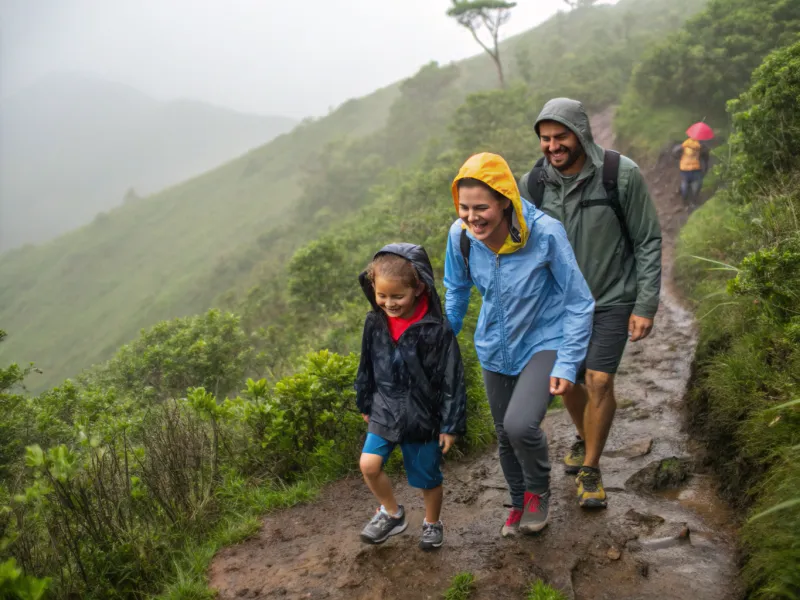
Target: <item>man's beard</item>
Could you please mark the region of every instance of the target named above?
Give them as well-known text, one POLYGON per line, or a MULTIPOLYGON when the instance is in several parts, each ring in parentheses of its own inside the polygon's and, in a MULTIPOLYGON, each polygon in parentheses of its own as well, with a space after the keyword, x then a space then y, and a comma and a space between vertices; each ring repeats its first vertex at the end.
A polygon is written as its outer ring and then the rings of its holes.
POLYGON ((580 144, 575 149, 570 150, 565 146, 563 146, 559 149, 568 150, 569 154, 567 160, 563 166, 554 167, 561 172, 567 170, 575 164, 585 153, 583 148, 580 144))

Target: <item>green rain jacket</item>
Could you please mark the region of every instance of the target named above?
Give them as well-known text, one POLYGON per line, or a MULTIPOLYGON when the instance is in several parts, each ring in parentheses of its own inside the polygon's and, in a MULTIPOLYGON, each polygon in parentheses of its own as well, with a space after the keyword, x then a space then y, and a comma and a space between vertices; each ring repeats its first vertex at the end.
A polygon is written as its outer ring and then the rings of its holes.
MULTIPOLYGON (((618 177, 618 195, 633 248, 626 242, 621 223, 613 209, 607 205, 591 205, 581 208, 581 201, 607 198, 602 179, 604 149, 594 142, 587 113, 580 102, 565 98, 550 100, 544 107, 535 124, 537 135, 541 121, 554 121, 562 124, 575 133, 587 154, 587 160, 581 172, 575 177, 566 179, 546 161, 544 173, 545 188, 541 210, 562 222, 582 272, 594 297, 597 310, 615 306, 633 306, 633 314, 652 319, 657 312, 661 281, 661 232, 658 217, 643 177, 636 163, 621 155, 618 177)), ((520 178, 519 189, 523 196, 530 201, 527 182, 529 173, 520 178)))

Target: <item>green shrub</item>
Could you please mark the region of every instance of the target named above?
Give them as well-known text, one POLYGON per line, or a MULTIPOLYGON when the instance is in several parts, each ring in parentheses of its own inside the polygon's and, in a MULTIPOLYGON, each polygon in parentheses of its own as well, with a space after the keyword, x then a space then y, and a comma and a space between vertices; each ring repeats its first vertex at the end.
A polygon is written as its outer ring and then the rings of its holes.
POLYGON ((769 55, 754 75, 753 87, 728 105, 736 128, 730 142, 731 162, 719 171, 725 187, 692 216, 680 236, 680 259, 675 267, 679 283, 696 303, 700 327, 695 376, 687 399, 695 428, 714 450, 712 457, 723 490, 734 503, 756 515, 742 528, 745 556, 743 573, 749 597, 761 599, 796 598, 800 585, 800 573, 797 569, 800 520, 797 503, 800 478, 796 453, 800 438, 800 414, 796 401, 800 375, 800 221, 800 164, 792 154, 800 121, 800 110, 788 99, 800 97, 800 43, 769 55), (782 511, 770 512, 772 507, 783 507, 782 511))

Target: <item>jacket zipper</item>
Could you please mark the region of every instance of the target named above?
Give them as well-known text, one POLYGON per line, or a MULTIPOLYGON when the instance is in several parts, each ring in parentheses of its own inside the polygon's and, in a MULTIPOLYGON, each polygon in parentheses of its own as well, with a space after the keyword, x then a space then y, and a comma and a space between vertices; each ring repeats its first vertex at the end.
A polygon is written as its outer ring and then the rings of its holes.
POLYGON ((504 367, 505 371, 509 371, 509 361, 505 325, 505 309, 502 300, 500 269, 500 255, 496 253, 495 270, 495 283, 498 302, 500 309, 500 328, 502 344, 502 352, 504 367))

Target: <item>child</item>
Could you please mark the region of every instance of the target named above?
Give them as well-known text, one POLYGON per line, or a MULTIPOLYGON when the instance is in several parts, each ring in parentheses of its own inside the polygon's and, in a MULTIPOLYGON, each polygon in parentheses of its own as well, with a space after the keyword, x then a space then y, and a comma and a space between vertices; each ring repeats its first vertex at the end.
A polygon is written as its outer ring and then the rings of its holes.
POLYGON ((443 311, 434 286, 432 266, 423 247, 407 243, 395 243, 382 248, 359 278, 361 285, 372 306, 364 325, 361 358, 356 381, 357 405, 369 427, 359 465, 369 488, 382 505, 360 534, 365 543, 378 544, 407 529, 405 509, 397 503, 383 466, 396 445, 400 443, 409 485, 423 490, 425 513, 420 548, 427 551, 443 544, 443 526, 439 519, 443 495, 440 463, 442 453, 447 453, 458 435, 464 435, 466 427, 466 393, 459 347, 443 311))

